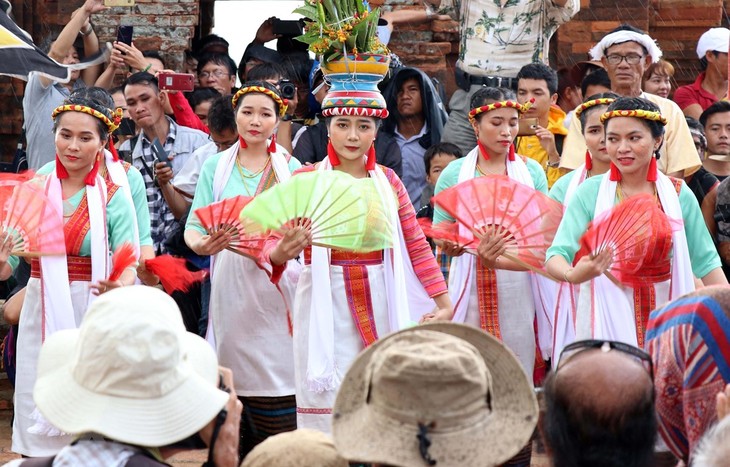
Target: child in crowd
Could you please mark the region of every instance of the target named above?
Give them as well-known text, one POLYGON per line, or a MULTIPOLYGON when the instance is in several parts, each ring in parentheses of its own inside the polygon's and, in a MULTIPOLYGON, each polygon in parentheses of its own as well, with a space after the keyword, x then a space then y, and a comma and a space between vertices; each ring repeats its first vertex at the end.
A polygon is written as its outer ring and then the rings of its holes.
MULTIPOLYGON (((421 203, 422 207, 417 213, 416 218, 427 218, 433 220, 434 210, 431 200, 433 196, 436 183, 441 173, 446 166, 453 161, 463 157, 463 153, 454 143, 442 142, 431 146, 424 155, 424 160, 426 171, 426 179, 428 183, 427 187, 422 191, 421 203)), ((429 243, 434 251, 437 261, 448 284, 448 277, 451 260, 451 257, 436 250, 435 246, 432 240, 428 238, 429 243)))
POLYGON ((431 145, 424 155, 424 162, 426 170, 426 178, 428 185, 424 190, 422 194, 421 201, 422 208, 417 213, 417 218, 426 218, 433 219, 434 208, 431 203, 436 183, 443 169, 452 161, 464 156, 459 147, 454 144, 446 142, 431 145))

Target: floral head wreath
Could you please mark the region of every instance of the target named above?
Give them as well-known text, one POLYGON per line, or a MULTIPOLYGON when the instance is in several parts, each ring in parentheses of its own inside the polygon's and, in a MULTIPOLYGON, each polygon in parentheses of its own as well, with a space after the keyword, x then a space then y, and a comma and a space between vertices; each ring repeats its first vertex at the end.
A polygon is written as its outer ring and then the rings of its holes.
POLYGON ((658 112, 642 110, 643 109, 637 109, 635 110, 615 110, 607 112, 601 115, 600 119, 601 123, 605 123, 609 119, 616 117, 628 117, 639 118, 659 122, 661 125, 666 126, 668 120, 658 112))
POLYGON ((593 107, 599 106, 608 105, 616 100, 613 98, 599 98, 585 102, 576 109, 574 113, 577 118, 580 118, 581 114, 585 111, 593 107))
POLYGON ((61 113, 69 111, 73 111, 85 113, 94 117, 102 121, 108 127, 108 133, 112 133, 119 127, 123 114, 123 110, 120 108, 111 111, 111 118, 100 111, 88 106, 76 104, 64 104, 54 109, 51 116, 54 120, 61 113))
POLYGON ((517 109, 519 113, 524 113, 532 106, 535 101, 533 97, 529 102, 522 104, 512 100, 507 100, 493 103, 472 109, 471 110, 468 115, 470 123, 474 123, 478 115, 483 113, 502 108, 512 108, 517 109))
POLYGON ((275 92, 263 86, 247 86, 240 89, 232 98, 232 104, 235 109, 239 99, 245 94, 253 92, 265 94, 276 102, 279 107, 279 117, 283 117, 286 113, 288 106, 288 99, 283 99, 275 92))

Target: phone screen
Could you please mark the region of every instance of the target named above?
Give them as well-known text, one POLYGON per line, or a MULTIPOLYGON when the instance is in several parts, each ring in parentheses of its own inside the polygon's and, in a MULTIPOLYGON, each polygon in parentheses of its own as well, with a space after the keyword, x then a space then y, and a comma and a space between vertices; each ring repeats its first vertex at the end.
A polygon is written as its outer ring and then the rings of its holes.
POLYGON ((119 25, 117 33, 117 41, 124 43, 131 46, 133 34, 133 26, 123 26, 119 25))

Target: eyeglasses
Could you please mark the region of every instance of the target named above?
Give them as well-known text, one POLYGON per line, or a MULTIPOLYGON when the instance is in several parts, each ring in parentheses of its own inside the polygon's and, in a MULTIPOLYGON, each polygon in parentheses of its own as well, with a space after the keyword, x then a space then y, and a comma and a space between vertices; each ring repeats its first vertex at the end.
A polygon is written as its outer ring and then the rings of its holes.
POLYGON ((558 365, 556 368, 556 373, 570 359, 576 355, 587 350, 595 349, 599 349, 603 352, 607 352, 612 350, 616 350, 634 358, 645 368, 653 381, 653 363, 650 355, 639 348, 621 342, 597 340, 584 340, 571 343, 564 348, 560 355, 558 365))
POLYGON ((223 70, 216 70, 212 72, 204 71, 203 71, 199 73, 199 78, 202 79, 206 79, 210 77, 210 76, 214 76, 216 78, 221 78, 226 76, 230 76, 228 72, 223 70))
POLYGON ((634 65, 638 64, 644 57, 644 55, 634 54, 623 55, 615 54, 611 54, 606 56, 607 62, 612 65, 618 65, 624 60, 628 63, 626 64, 634 65))

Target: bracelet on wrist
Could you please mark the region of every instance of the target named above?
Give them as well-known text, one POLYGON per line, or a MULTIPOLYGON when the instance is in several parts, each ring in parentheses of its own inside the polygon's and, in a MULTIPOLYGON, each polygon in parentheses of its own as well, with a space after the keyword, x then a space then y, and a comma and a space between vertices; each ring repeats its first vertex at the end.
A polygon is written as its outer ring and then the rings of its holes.
POLYGON ((93 31, 93 27, 91 23, 89 22, 88 26, 85 30, 81 30, 80 29, 79 34, 85 37, 90 35, 93 31))
POLYGON ((568 273, 569 273, 574 270, 572 269, 574 268, 570 268, 565 271, 564 272, 563 276, 564 282, 571 283, 571 282, 568 278, 568 273))
POLYGON ((147 72, 151 69, 152 65, 150 62, 145 68, 140 71, 143 72, 147 72))

